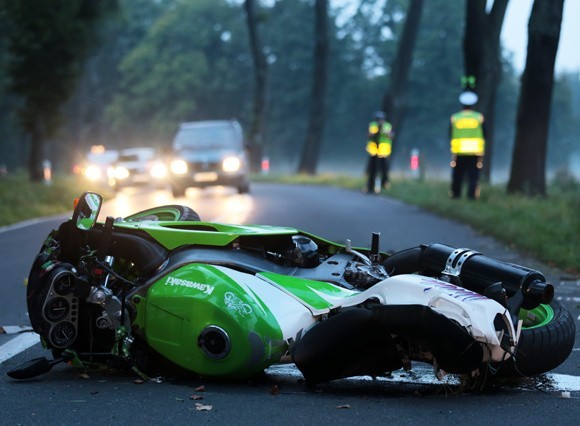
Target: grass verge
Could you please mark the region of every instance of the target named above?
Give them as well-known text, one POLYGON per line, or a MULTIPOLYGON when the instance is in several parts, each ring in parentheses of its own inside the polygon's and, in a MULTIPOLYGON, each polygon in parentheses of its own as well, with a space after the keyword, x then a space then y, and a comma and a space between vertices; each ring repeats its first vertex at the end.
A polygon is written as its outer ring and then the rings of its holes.
MULTIPOLYGON (((470 225, 482 233, 493 237, 552 266, 560 268, 574 274, 580 273, 580 189, 577 184, 565 188, 551 185, 548 198, 530 198, 517 195, 507 195, 503 186, 482 185, 480 200, 474 201, 465 199, 453 200, 449 198, 449 183, 440 181, 421 181, 405 179, 397 179, 392 182, 392 187, 383 194, 424 208, 429 211, 470 225)), ((311 184, 330 185, 359 190, 364 186, 365 182, 363 178, 327 174, 313 177, 303 175, 297 176, 256 176, 254 180, 301 184, 311 184)))
MULTIPOLYGON (((448 198, 448 183, 437 181, 420 181, 399 179, 393 181, 391 188, 383 194, 422 207, 431 212, 469 224, 482 233, 492 236, 514 248, 529 254, 544 262, 574 274, 580 274, 580 190, 577 184, 567 188, 550 187, 549 198, 530 198, 506 194, 502 186, 482 185, 481 197, 478 201, 452 200, 448 198)), ((84 191, 96 191, 108 198, 113 195, 110 191, 76 176, 56 176, 51 185, 29 182, 25 174, 16 174, 0 178, 0 227, 28 219, 62 213, 72 210, 72 201, 84 191)), ((284 183, 330 185, 358 190, 364 186, 363 178, 326 174, 313 177, 301 175, 297 176, 254 176, 252 180, 284 183)))
POLYGON ((73 207, 73 200, 86 191, 95 191, 109 198, 111 192, 80 177, 74 176, 56 176, 50 184, 39 182, 30 182, 24 172, 1 177, 0 182, 0 203, 1 209, 0 226, 4 226, 33 218, 47 216, 71 211, 73 207))

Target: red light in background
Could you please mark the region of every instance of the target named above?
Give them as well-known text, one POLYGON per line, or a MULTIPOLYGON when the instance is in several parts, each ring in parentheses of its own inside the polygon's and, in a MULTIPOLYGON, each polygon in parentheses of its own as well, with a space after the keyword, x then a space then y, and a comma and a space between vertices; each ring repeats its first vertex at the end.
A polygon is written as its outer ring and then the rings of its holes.
POLYGON ((419 169, 420 162, 419 155, 419 150, 414 148, 411 152, 410 163, 410 169, 414 171, 419 169))
POLYGON ((261 170, 264 172, 268 172, 270 168, 270 161, 268 157, 264 157, 261 162, 261 170))

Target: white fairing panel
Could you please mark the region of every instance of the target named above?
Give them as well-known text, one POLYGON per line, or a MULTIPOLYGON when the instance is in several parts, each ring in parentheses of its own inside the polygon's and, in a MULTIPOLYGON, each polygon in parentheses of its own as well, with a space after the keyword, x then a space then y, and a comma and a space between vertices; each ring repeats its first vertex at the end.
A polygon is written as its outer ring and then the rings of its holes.
POLYGON ((517 344, 516 337, 516 332, 510 316, 506 309, 497 302, 482 295, 452 284, 432 278, 416 275, 400 275, 385 279, 357 296, 350 298, 347 302, 350 307, 373 297, 388 305, 420 304, 429 307, 450 319, 455 321, 469 332, 475 340, 485 345, 489 351, 489 359, 496 361, 501 361, 508 358, 517 344), (503 333, 495 330, 494 321, 498 314, 502 318, 511 339, 509 352, 500 347, 500 340, 503 333))
POLYGON ((214 267, 226 274, 245 290, 256 302, 260 306, 270 311, 276 319, 280 327, 284 341, 290 338, 295 338, 302 330, 310 328, 317 320, 305 306, 292 297, 272 285, 268 285, 261 279, 255 276, 219 266, 214 267))

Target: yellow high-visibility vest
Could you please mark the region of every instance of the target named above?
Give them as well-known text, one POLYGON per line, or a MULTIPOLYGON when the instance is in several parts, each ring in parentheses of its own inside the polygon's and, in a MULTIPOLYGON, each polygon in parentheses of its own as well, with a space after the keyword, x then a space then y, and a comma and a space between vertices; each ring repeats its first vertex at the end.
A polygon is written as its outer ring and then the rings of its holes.
POLYGON ((392 129, 392 125, 387 122, 383 122, 382 129, 378 122, 373 121, 369 125, 369 139, 367 143, 366 150, 371 156, 377 156, 382 158, 390 156, 392 151, 392 141, 391 137, 392 129))
POLYGON ((483 133, 483 123, 484 119, 481 113, 471 110, 464 110, 451 115, 451 153, 457 155, 476 155, 483 156, 485 152, 485 141, 483 133))

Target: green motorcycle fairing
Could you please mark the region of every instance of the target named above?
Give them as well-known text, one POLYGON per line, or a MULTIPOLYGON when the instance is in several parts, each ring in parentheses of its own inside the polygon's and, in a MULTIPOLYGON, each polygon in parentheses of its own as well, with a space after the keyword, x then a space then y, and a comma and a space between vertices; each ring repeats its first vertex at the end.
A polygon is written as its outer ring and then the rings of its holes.
POLYGON ((295 228, 269 226, 263 225, 232 225, 213 222, 206 222, 144 221, 135 223, 125 222, 116 223, 114 227, 142 230, 167 249, 171 250, 184 245, 194 245, 225 246, 231 243, 240 237, 246 236, 250 237, 255 236, 289 236, 299 234, 295 228))
POLYGON ((177 269, 155 281, 148 290, 146 296, 134 296, 132 300, 138 312, 134 323, 144 335, 148 344, 167 359, 184 368, 205 376, 247 377, 277 362, 287 351, 289 341, 306 328, 310 327, 315 320, 305 306, 276 287, 267 285, 258 277, 224 267, 195 263, 191 263, 177 269))
MULTIPOLYGON (((138 230, 145 232, 151 238, 168 250, 172 250, 182 246, 191 245, 198 245, 218 247, 224 247, 240 241, 245 242, 254 241, 258 244, 264 243, 269 240, 280 242, 291 242, 291 237, 297 235, 305 236, 313 240, 317 245, 321 253, 331 255, 344 250, 344 245, 333 242, 312 234, 294 228, 264 225, 234 225, 215 222, 169 221, 143 221, 139 222, 121 222, 115 223, 115 228, 138 230)), ((369 250, 359 246, 358 251, 365 253, 369 250)))

